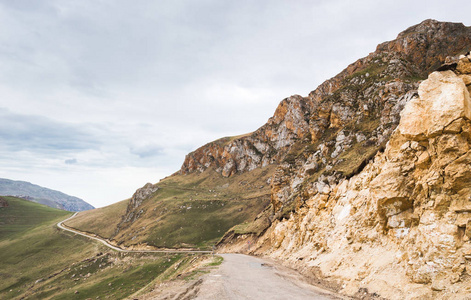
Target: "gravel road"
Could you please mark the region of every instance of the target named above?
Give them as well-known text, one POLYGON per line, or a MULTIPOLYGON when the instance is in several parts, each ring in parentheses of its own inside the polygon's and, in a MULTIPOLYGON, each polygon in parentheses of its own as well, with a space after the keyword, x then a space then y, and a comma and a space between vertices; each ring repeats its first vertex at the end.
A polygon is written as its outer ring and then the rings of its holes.
POLYGON ((239 254, 221 254, 224 260, 220 267, 204 277, 198 291, 196 299, 202 299, 207 300, 216 299, 220 300, 229 299, 239 300, 240 299, 271 299, 269 300, 284 299, 296 300, 317 299, 321 300, 328 299, 342 299, 335 296, 329 292, 315 287, 304 282, 300 275, 286 268, 276 266, 271 262, 255 257, 239 254))
POLYGON ((66 227, 63 223, 75 217, 78 213, 76 212, 75 214, 68 218, 64 220, 57 223, 57 227, 63 230, 71 232, 75 234, 83 236, 97 241, 112 249, 120 252, 133 253, 202 253, 209 254, 213 251, 195 250, 176 249, 156 250, 130 250, 124 249, 114 246, 110 244, 105 240, 97 236, 95 236, 70 228, 66 227))

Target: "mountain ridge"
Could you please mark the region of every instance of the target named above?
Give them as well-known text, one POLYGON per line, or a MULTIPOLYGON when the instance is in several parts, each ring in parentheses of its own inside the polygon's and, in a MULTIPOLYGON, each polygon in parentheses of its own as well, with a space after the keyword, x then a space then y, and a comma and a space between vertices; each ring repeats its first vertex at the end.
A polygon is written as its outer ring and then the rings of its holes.
MULTIPOLYGON (((464 53, 470 50, 471 39, 469 35, 469 28, 460 23, 446 23, 429 19, 411 27, 400 33, 396 39, 378 45, 375 51, 351 64, 337 75, 321 84, 306 97, 295 95, 283 99, 267 123, 252 133, 228 140, 223 143, 210 142, 187 155, 179 173, 186 174, 197 171, 201 172, 209 167, 213 167, 224 176, 230 176, 238 172, 250 171, 257 167, 281 162, 290 146, 296 139, 301 139, 306 135, 311 135, 310 140, 318 139, 322 132, 328 128, 338 128, 345 125, 350 119, 343 117, 346 111, 325 101, 326 98, 333 95, 347 78, 362 72, 369 73, 367 77, 359 80, 367 80, 370 75, 374 76, 380 74, 386 80, 390 78, 401 78, 402 86, 396 83, 395 89, 401 89, 406 92, 417 89, 417 81, 426 78, 427 74, 445 62, 446 56, 451 55, 456 52, 464 53), (421 54, 427 52, 427 59, 423 59, 421 54), (433 46, 438 41, 439 45, 433 46)), ((366 110, 372 109, 365 102, 366 110)), ((389 132, 381 139, 387 139, 389 132)))
POLYGON ((12 180, 4 178, 0 178, 0 196, 13 196, 39 203, 55 208, 71 211, 81 211, 93 209, 94 207, 78 197, 71 196, 59 191, 46 188, 29 182, 23 181, 12 180))

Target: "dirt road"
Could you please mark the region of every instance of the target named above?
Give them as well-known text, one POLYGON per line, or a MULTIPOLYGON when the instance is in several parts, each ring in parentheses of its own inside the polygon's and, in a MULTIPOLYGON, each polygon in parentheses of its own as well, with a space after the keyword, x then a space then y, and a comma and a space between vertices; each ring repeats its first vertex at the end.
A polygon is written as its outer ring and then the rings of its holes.
POLYGON ((296 300, 317 299, 321 300, 328 299, 342 299, 335 296, 329 292, 305 283, 299 275, 288 269, 278 266, 273 265, 271 262, 258 258, 240 254, 221 254, 224 260, 219 268, 204 276, 203 281, 199 286, 196 299, 216 299, 221 300, 228 299, 232 300, 247 299, 284 299, 296 300))
MULTIPOLYGON (((162 295, 155 295, 150 299, 195 299, 208 300, 237 300, 266 299, 275 300, 280 299, 300 300, 313 299, 317 300, 338 299, 346 299, 336 296, 330 292, 306 283, 300 275, 293 271, 263 259, 240 254, 220 254, 225 259, 220 266, 196 281, 177 287, 175 291, 170 292, 177 297, 173 298, 162 295)), ((202 253, 210 253, 210 251, 176 250, 127 250, 111 245, 106 241, 99 237, 94 236, 65 227, 62 223, 76 216, 75 214, 71 217, 58 223, 57 226, 61 229, 99 241, 108 247, 117 251, 124 252, 179 252, 202 253)))
POLYGON ((212 251, 194 250, 176 249, 154 250, 129 250, 120 248, 112 245, 105 240, 100 237, 91 235, 71 228, 66 227, 63 223, 71 219, 77 215, 77 213, 68 218, 58 223, 57 222, 57 227, 63 230, 95 240, 114 250, 121 252, 125 252, 130 253, 132 252, 137 253, 204 253, 208 254, 213 252, 212 251))

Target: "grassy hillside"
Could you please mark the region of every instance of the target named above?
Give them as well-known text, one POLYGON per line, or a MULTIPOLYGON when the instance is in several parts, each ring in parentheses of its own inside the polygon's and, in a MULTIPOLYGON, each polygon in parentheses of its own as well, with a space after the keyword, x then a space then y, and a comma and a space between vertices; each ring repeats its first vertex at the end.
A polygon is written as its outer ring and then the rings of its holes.
POLYGON ((65 224, 84 231, 96 233, 104 237, 111 238, 119 244, 127 246, 142 244, 170 248, 191 248, 210 249, 223 235, 226 231, 235 225, 253 220, 270 202, 270 187, 267 181, 272 176, 275 167, 273 165, 225 178, 213 170, 206 170, 205 172, 171 176, 158 183, 159 189, 143 201, 141 205, 127 215, 129 221, 117 224, 126 209, 124 201, 104 208, 83 212, 70 221, 65 224))
POLYGON ((12 197, 1 197, 8 202, 8 207, 4 207, 0 208, 0 241, 7 239, 12 239, 41 224, 50 220, 58 218, 64 219, 66 216, 71 215, 71 213, 63 210, 56 209, 25 200, 12 197))
POLYGON ((83 231, 97 234, 102 237, 107 238, 111 238, 115 233, 116 228, 126 210, 129 200, 124 200, 108 206, 78 213, 76 217, 64 223, 66 225, 73 228, 78 228, 83 231))
POLYGON ((269 194, 270 188, 267 181, 273 173, 274 167, 270 166, 265 168, 239 174, 226 178, 213 170, 207 170, 202 173, 196 173, 172 176, 158 183, 160 189, 142 203, 139 207, 135 209, 133 218, 130 222, 122 224, 119 233, 113 238, 127 245, 140 243, 144 243, 155 246, 176 248, 183 247, 195 247, 203 249, 208 249, 219 240, 228 229, 235 225, 255 218, 269 203, 270 198, 269 194))
POLYGON ((183 262, 190 260, 189 256, 178 254, 125 254, 112 251, 101 244, 59 229, 54 224, 64 219, 72 213, 51 208, 24 200, 11 197, 4 197, 8 203, 8 207, 0 207, 0 299, 85 299, 89 298, 112 299, 121 299, 135 293, 155 280, 165 272, 176 269, 173 265, 179 265, 183 262))

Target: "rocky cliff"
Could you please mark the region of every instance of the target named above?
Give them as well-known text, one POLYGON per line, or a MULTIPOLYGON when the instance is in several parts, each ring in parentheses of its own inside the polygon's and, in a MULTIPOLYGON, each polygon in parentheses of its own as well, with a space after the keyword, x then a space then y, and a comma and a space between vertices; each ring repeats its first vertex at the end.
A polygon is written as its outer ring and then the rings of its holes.
POLYGON ((306 145, 312 151, 317 151, 319 147, 318 143, 322 143, 322 159, 313 158, 311 172, 316 172, 326 167, 348 176, 370 155, 375 152, 386 142, 399 120, 399 113, 404 105, 414 94, 418 81, 425 78, 430 72, 444 63, 447 56, 467 52, 470 48, 470 29, 461 24, 453 23, 444 23, 433 20, 427 20, 410 28, 398 35, 397 39, 379 45, 376 51, 352 64, 335 77, 326 81, 306 97, 295 95, 283 100, 266 124, 254 132, 243 136, 221 139, 206 145, 187 155, 180 171, 183 174, 214 168, 224 176, 230 176, 238 172, 250 171, 257 167, 280 163, 287 159, 290 165, 306 145), (352 164, 344 162, 350 155, 344 150, 353 148, 360 143, 367 149, 359 159, 359 163, 352 164))
MULTIPOLYGON (((227 242, 226 249, 245 251, 245 239, 256 240, 252 252, 281 259, 309 273, 314 273, 342 282, 341 292, 357 296, 366 291, 373 292, 389 299, 464 299, 471 294, 471 100, 471 54, 450 60, 455 62, 445 67, 444 71, 431 73, 428 78, 420 84, 417 95, 407 102, 400 116, 400 123, 391 135, 383 151, 378 152, 360 171, 349 178, 334 180, 315 181, 302 187, 302 202, 285 218, 276 218, 264 234, 260 236, 238 236, 227 242)), ((272 198, 275 216, 278 198, 272 198)))

